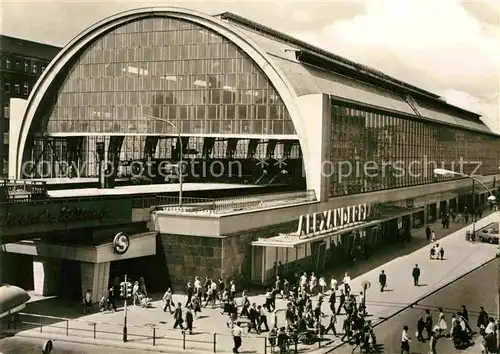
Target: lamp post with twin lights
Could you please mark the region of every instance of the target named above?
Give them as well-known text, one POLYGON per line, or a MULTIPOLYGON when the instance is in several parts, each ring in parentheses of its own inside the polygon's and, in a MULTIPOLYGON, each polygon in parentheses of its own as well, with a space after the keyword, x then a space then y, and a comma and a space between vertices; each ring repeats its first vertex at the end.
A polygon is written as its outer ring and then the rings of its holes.
POLYGON ((182 139, 180 134, 175 124, 171 121, 167 119, 141 114, 145 117, 154 120, 160 121, 166 123, 171 126, 172 126, 177 136, 179 143, 179 149, 180 151, 178 165, 177 165, 179 181, 179 199, 178 203, 179 207, 182 207, 183 199, 183 144, 182 139))
MULTIPOLYGON (((473 211, 475 214, 475 199, 474 182, 477 182, 483 186, 487 190, 490 195, 487 199, 490 203, 497 203, 497 198, 493 194, 491 190, 482 182, 475 177, 475 176, 457 172, 444 169, 434 169, 434 173, 438 175, 443 175, 447 176, 454 175, 472 179, 473 183, 473 211)), ((496 329, 497 349, 500 349, 500 284, 499 282, 497 293, 497 324, 496 329)), ((497 262, 500 273, 500 233, 499 236, 499 244, 497 250, 497 262)), ((473 233, 475 233, 475 217, 473 220, 473 233)), ((499 230, 500 228, 500 221, 499 223, 499 230)))

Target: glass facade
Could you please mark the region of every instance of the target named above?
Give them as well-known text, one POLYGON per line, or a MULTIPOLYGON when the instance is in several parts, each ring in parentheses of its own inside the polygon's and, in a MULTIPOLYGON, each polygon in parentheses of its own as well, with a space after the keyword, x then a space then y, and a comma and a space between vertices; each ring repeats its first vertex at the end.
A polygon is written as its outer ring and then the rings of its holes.
POLYGON ((106 34, 90 45, 73 66, 61 85, 53 105, 44 115, 44 123, 41 130, 51 133, 87 133, 158 134, 174 133, 170 125, 148 118, 152 116, 167 119, 173 122, 181 134, 233 134, 294 135, 295 131, 287 110, 278 94, 264 74, 245 53, 228 40, 208 29, 190 22, 164 17, 154 17, 129 23, 106 34))
POLYGON ((436 167, 467 174, 485 175, 498 173, 500 162, 500 139, 489 135, 422 121, 412 120, 393 116, 379 112, 333 102, 332 107, 332 122, 330 164, 323 166, 324 172, 330 176, 330 197, 418 185, 448 180, 453 176, 436 176, 433 171, 436 167))

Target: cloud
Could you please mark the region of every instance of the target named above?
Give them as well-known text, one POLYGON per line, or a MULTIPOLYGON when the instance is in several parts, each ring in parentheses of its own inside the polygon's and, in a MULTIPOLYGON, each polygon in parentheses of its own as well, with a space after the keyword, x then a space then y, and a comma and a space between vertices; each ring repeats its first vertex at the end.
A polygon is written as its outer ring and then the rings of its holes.
POLYGON ((427 89, 453 101, 472 108, 479 113, 488 114, 487 120, 500 119, 498 112, 498 96, 500 81, 500 27, 480 21, 455 0, 370 0, 365 3, 365 13, 346 20, 335 21, 316 32, 294 33, 305 40, 311 41, 336 53, 376 68, 409 82, 427 89))

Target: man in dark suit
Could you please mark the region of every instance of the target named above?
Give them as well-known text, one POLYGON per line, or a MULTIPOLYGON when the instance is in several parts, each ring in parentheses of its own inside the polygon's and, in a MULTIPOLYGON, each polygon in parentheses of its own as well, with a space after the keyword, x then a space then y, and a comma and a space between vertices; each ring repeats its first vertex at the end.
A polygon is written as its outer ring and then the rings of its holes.
POLYGON ((429 226, 430 225, 427 225, 425 230, 426 234, 427 241, 429 241, 431 236, 431 230, 429 226))
POLYGON ((414 286, 419 286, 420 268, 419 269, 418 264, 416 264, 412 272, 412 276, 414 280, 414 286))
POLYGON ((382 270, 379 276, 380 291, 383 292, 387 282, 387 277, 384 271, 385 270, 382 270))

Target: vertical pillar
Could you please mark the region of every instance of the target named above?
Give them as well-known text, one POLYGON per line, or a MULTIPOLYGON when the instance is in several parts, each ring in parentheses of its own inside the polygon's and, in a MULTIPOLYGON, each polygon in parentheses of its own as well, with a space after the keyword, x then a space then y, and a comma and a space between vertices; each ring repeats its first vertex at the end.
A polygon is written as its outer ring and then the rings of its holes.
POLYGON ((57 294, 59 288, 60 282, 61 264, 61 260, 59 259, 43 257, 34 257, 33 263, 34 291, 36 295, 40 295, 44 296, 57 294))
POLYGON ((81 272, 82 292, 84 293, 88 290, 92 291, 92 302, 98 302, 103 296, 107 296, 108 289, 110 278, 109 280, 110 272, 110 262, 98 263, 93 263, 81 262, 81 272))
POLYGON ((440 219, 441 217, 441 210, 440 203, 439 201, 435 203, 436 207, 436 212, 435 219, 436 221, 440 219))
POLYGON ((428 207, 429 206, 425 205, 423 213, 424 214, 423 217, 423 226, 427 225, 428 223, 428 207))

